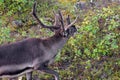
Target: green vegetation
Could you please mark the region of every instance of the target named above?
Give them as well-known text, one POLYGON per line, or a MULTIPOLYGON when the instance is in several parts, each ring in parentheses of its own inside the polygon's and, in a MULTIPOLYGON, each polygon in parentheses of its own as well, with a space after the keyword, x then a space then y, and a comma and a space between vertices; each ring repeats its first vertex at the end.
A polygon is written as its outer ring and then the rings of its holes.
MULTIPOLYGON (((76 25, 78 29, 78 33, 75 36, 70 39, 61 52, 60 51, 58 55, 56 58, 56 62, 52 65, 49 67, 53 68, 60 73, 60 76, 61 80, 120 80, 120 5, 116 3, 111 3, 105 7, 94 8, 83 10, 78 10, 77 13, 74 9, 74 5, 76 0, 67 0, 64 2, 61 0, 46 0, 42 1, 38 1, 38 4, 37 11, 43 22, 47 24, 49 24, 53 21, 44 22, 46 21, 46 17, 54 18, 53 15, 53 9, 56 10, 59 8, 61 9, 64 15, 65 16, 69 14, 73 19, 77 15, 81 16, 76 25)), ((32 5, 34 0, 26 1, 28 0, 0 0, 0 43, 1 45, 10 42, 14 42, 18 40, 20 40, 27 37, 47 37, 54 34, 45 29, 40 29, 39 26, 36 26, 37 23, 33 19, 30 13, 32 8, 32 5), (13 27, 15 26, 11 24, 13 20, 20 20, 24 23, 22 27, 13 27)), ((44 79, 51 79, 52 75, 42 75, 40 74, 39 78, 44 79)), ((34 75, 38 75, 35 71, 34 75)))

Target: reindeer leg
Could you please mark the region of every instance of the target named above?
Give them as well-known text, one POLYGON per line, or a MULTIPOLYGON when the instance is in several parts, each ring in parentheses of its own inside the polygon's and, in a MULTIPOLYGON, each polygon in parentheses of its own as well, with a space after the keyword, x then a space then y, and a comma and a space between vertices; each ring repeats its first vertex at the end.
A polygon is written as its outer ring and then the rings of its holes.
POLYGON ((54 75, 55 79, 55 80, 59 80, 59 75, 56 71, 49 69, 45 64, 44 66, 40 66, 37 70, 41 71, 54 75))
POLYGON ((32 80, 32 72, 28 72, 27 74, 26 72, 26 79, 28 80, 32 80))

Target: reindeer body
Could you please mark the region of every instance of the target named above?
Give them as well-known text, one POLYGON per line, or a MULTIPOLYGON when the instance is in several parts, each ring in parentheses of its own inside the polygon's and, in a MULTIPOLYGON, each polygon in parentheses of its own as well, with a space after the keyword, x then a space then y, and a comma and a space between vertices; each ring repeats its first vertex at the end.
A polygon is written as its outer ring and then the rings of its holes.
POLYGON ((54 58, 56 55, 59 49, 61 49, 64 45, 68 39, 63 37, 58 33, 51 37, 46 39, 32 38, 21 41, 7 45, 1 46, 0 49, 0 77, 3 76, 7 76, 7 77, 11 76, 14 77, 16 75, 20 74, 21 72, 23 73, 30 72, 35 69, 37 69, 37 67, 44 63, 49 62, 51 63, 54 58))
POLYGON ((39 19, 36 14, 36 3, 34 3, 33 10, 32 14, 38 22, 43 28, 47 28, 56 33, 51 37, 45 39, 35 38, 31 38, 27 39, 17 42, 1 46, 0 47, 0 78, 3 77, 8 77, 13 78, 26 73, 27 79, 28 80, 32 80, 32 72, 33 70, 42 71, 51 74, 53 74, 55 78, 55 80, 59 80, 59 74, 53 70, 49 69, 48 66, 48 65, 52 63, 59 50, 61 50, 62 49, 64 45, 67 41, 77 30, 75 26, 73 24, 76 22, 77 18, 71 23, 68 15, 67 22, 68 26, 65 26, 63 20, 62 15, 59 10, 59 15, 55 15, 55 24, 52 26, 48 26, 43 24, 39 19))
POLYGON ((14 75, 12 76, 19 74, 19 72, 21 72, 23 70, 29 72, 27 71, 31 71, 35 64, 36 66, 37 62, 37 59, 35 57, 37 56, 38 52, 37 53, 38 49, 37 46, 39 45, 35 42, 39 40, 35 39, 28 39, 26 40, 25 40, 18 42, 7 45, 1 46, 0 49, 0 76, 1 76, 5 77, 4 76, 8 77, 14 75), (36 50, 36 54, 35 51, 32 50, 36 50))

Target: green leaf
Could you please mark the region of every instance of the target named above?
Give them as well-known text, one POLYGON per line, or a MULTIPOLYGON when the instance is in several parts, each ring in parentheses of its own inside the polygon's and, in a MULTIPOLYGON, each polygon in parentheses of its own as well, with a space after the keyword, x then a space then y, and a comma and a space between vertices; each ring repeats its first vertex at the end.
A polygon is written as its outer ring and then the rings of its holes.
POLYGON ((0 4, 4 2, 4 0, 0 0, 0 4))

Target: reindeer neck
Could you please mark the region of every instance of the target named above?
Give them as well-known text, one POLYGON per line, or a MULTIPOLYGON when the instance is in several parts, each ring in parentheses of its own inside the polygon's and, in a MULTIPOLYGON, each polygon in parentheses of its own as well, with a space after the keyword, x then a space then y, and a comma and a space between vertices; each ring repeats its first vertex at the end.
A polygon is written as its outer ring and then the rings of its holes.
POLYGON ((51 37, 44 40, 43 39, 44 43, 43 41, 44 45, 45 46, 49 49, 53 48, 51 49, 54 50, 58 50, 62 48, 66 42, 67 42, 68 38, 64 37, 59 33, 57 33, 51 37))

